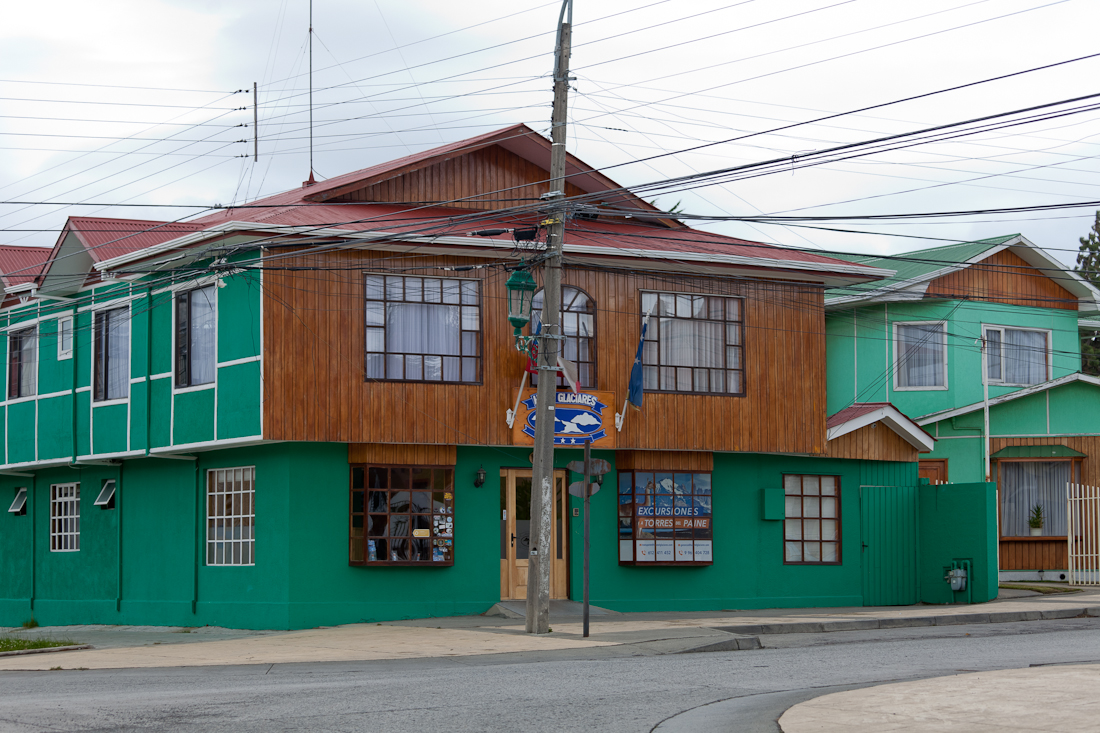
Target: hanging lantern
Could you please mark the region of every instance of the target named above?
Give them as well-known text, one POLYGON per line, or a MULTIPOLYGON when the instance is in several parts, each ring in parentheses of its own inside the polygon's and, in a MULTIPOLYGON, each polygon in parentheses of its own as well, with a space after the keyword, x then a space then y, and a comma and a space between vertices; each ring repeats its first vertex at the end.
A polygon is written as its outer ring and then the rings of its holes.
POLYGON ((509 311, 509 321, 513 327, 516 337, 520 336, 522 329, 529 323, 531 316, 532 293, 538 288, 535 282, 528 270, 515 270, 506 282, 506 288, 508 293, 509 311))

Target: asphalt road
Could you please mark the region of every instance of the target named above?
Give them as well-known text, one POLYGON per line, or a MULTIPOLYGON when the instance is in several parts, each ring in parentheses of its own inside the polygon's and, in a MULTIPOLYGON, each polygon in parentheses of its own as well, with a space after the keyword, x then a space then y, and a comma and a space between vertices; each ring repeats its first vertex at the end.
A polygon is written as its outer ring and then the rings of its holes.
POLYGON ((821 694, 872 684, 976 671, 1075 662, 1100 662, 1100 618, 1058 621, 765 637, 768 648, 752 651, 656 656, 585 658, 583 654, 509 655, 399 661, 102 671, 0 672, 0 731, 212 731, 234 733, 249 731, 416 731, 581 731, 691 733, 778 731, 775 720, 788 706, 821 694))

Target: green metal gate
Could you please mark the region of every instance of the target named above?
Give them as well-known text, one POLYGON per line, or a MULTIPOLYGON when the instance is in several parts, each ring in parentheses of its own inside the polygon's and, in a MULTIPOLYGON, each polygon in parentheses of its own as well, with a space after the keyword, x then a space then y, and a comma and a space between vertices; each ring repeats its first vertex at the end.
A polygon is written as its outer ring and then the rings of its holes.
POLYGON ((862 543, 861 560, 864 606, 916 604, 920 599, 918 572, 918 488, 914 486, 862 486, 860 490, 861 537, 862 543))

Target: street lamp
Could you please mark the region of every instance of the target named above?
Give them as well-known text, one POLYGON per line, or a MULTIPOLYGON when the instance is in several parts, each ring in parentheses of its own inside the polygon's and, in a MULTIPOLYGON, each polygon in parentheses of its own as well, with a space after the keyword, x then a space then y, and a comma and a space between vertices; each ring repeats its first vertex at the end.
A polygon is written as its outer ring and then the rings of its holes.
POLYGON ((531 316, 532 293, 538 288, 529 270, 515 270, 506 282, 506 288, 508 293, 509 313, 508 319, 514 329, 515 341, 517 350, 527 353, 530 347, 529 340, 522 335, 522 329, 529 323, 531 316))

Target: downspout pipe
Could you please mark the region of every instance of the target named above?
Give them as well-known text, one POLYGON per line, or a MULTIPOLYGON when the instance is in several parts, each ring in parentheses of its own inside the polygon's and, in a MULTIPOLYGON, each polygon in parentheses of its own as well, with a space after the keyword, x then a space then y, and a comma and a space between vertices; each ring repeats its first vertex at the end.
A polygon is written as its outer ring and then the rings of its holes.
POLYGON ((151 363, 152 343, 153 297, 152 286, 148 286, 147 291, 147 303, 146 312, 147 328, 146 351, 146 373, 145 377, 146 387, 146 441, 145 456, 149 457, 151 448, 151 363))
POLYGON ((31 505, 31 548, 30 609, 33 617, 33 613, 36 594, 36 566, 37 535, 36 528, 38 523, 37 514, 37 471, 31 479, 31 496, 28 498, 31 505))
POLYGON ((115 504, 117 531, 117 563, 116 612, 121 612, 121 601, 123 593, 123 510, 121 497, 123 492, 123 469, 124 463, 119 463, 114 498, 115 504))

